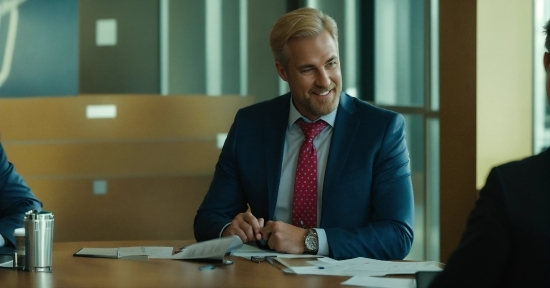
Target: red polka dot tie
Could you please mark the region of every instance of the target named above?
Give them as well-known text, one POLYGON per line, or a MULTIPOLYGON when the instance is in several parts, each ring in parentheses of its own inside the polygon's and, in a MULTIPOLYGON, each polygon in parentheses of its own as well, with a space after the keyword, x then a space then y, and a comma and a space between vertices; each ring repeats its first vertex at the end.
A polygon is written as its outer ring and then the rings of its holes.
POLYGON ((317 157, 316 149, 313 143, 314 138, 320 133, 327 124, 324 120, 308 123, 304 122, 301 118, 296 122, 301 128, 305 137, 304 141, 300 149, 297 166, 296 175, 294 186, 293 206, 292 219, 292 224, 299 227, 308 228, 312 228, 316 227, 317 219, 317 157))

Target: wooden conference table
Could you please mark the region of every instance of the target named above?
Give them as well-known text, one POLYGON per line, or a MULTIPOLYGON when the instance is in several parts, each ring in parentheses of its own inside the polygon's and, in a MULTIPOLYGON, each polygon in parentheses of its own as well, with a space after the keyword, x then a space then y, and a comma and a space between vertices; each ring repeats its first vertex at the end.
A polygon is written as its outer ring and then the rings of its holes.
POLYGON ((185 287, 337 287, 351 277, 295 275, 284 273, 267 262, 256 263, 240 257, 226 256, 226 260, 231 260, 235 263, 231 265, 216 266, 214 270, 199 270, 205 263, 190 261, 163 259, 151 259, 144 261, 100 258, 74 257, 73 254, 81 248, 108 248, 142 246, 157 246, 180 247, 194 243, 194 241, 181 241, 116 241, 94 242, 66 242, 54 243, 52 266, 53 273, 34 272, 0 269, 0 287, 38 287, 43 288, 60 287, 185 287))

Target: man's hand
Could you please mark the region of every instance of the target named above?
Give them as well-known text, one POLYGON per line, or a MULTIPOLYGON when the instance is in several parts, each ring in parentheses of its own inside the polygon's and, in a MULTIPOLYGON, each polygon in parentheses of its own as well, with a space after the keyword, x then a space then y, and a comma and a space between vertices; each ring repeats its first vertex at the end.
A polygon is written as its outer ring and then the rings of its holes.
POLYGON ((305 252, 304 241, 304 237, 307 233, 307 229, 300 228, 290 224, 279 221, 268 221, 261 231, 262 237, 266 240, 269 247, 279 252, 294 254, 301 254, 305 252))
POLYGON ((262 236, 261 231, 264 225, 264 218, 258 218, 258 219, 249 212, 238 214, 226 228, 223 233, 222 236, 238 235, 244 244, 250 241, 260 240, 262 236))

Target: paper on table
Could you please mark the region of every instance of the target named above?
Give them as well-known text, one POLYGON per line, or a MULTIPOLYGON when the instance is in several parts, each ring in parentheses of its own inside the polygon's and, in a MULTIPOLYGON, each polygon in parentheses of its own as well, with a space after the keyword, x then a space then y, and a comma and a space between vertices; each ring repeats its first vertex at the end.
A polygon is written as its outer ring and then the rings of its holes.
POLYGON ((243 244, 241 240, 238 236, 234 235, 233 236, 229 236, 210 240, 193 244, 186 247, 180 252, 171 256, 172 259, 207 259, 222 260, 226 253, 233 251, 241 247, 243 244))
POLYGON ((118 258, 119 256, 119 248, 82 248, 73 255, 78 256, 84 256, 97 257, 114 258, 118 258))
POLYGON ((13 260, 9 260, 9 261, 1 263, 0 262, 0 267, 13 267, 13 260))
POLYGON ((311 261, 307 262, 312 266, 306 267, 289 267, 291 271, 297 274, 322 275, 355 276, 382 276, 392 274, 413 274, 419 271, 440 271, 443 269, 439 267, 439 263, 434 261, 414 262, 385 261, 359 257, 351 259, 338 261, 328 258, 321 258, 316 261, 311 261))
POLYGON ((345 281, 340 284, 344 285, 379 288, 415 288, 416 284, 414 279, 391 278, 383 277, 359 276, 355 276, 345 281))
POLYGON ((147 256, 145 249, 143 246, 136 246, 134 247, 120 247, 119 250, 119 257, 122 258, 132 256, 147 256))
POLYGON ((134 247, 106 248, 83 248, 76 252, 74 256, 100 257, 103 258, 132 258, 136 256, 147 256, 147 258, 162 258, 167 259, 171 257, 173 249, 173 247, 156 247, 136 246, 134 247))
MULTIPOLYGON (((253 256, 258 257, 270 257, 291 258, 310 258, 315 255, 303 254, 295 254, 279 253, 275 251, 267 250, 256 247, 248 244, 244 244, 238 249, 230 253, 232 256, 236 256, 248 259, 253 256)), ((322 255, 318 257, 323 257, 322 255)))
POLYGON ((173 247, 150 246, 149 246, 145 246, 147 247, 144 247, 145 251, 149 258, 154 259, 167 259, 171 258, 173 250, 173 247))

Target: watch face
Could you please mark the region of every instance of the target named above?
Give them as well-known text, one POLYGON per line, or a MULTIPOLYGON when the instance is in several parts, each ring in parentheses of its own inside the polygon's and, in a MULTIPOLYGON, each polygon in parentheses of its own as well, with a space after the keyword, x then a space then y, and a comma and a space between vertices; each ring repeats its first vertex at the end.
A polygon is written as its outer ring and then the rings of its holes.
POLYGON ((312 235, 307 235, 305 239, 305 246, 307 250, 312 251, 316 251, 318 248, 318 242, 316 237, 312 235))

